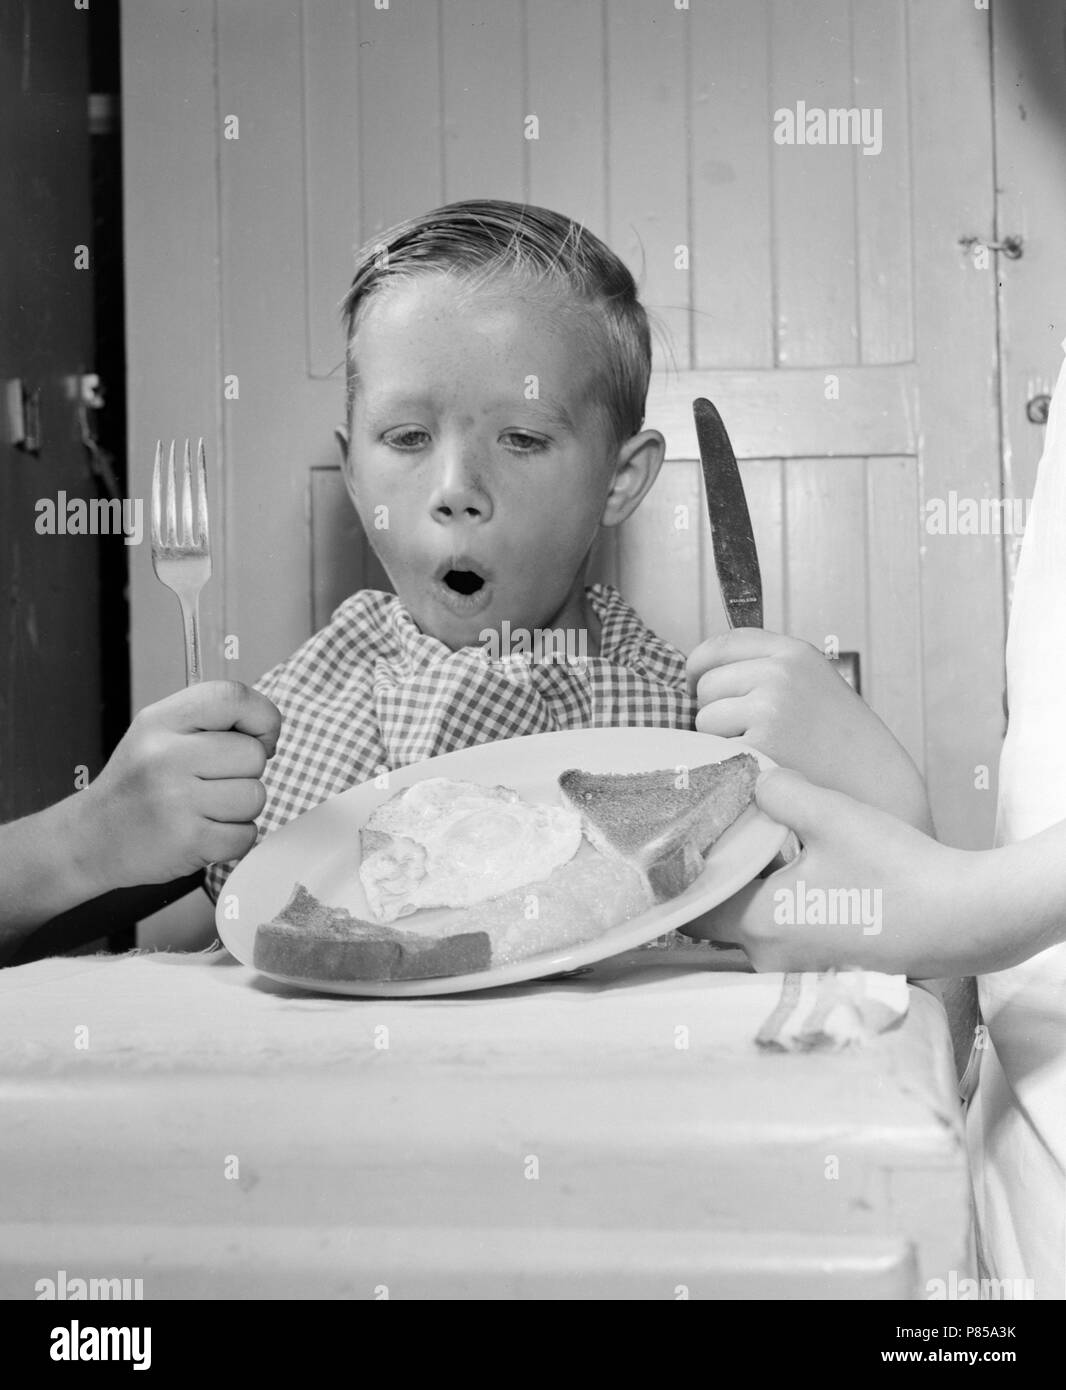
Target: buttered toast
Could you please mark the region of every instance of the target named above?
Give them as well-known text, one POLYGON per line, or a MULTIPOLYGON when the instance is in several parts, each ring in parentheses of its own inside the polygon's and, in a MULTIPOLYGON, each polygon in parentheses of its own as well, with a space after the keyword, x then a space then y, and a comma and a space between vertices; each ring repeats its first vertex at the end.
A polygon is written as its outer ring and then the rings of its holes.
POLYGON ((298 978, 345 981, 418 979, 469 973, 490 968, 492 944, 484 931, 469 931, 442 938, 429 937, 356 918, 345 910, 324 905, 301 884, 296 884, 289 902, 273 921, 258 926, 254 942, 253 966, 258 970, 298 978))
POLYGON ((752 802, 760 765, 751 754, 739 754, 724 761, 681 771, 667 769, 644 773, 600 774, 569 769, 558 778, 564 799, 582 814, 584 835, 602 854, 632 866, 645 876, 655 902, 665 902, 681 894, 702 872, 706 852, 752 802))

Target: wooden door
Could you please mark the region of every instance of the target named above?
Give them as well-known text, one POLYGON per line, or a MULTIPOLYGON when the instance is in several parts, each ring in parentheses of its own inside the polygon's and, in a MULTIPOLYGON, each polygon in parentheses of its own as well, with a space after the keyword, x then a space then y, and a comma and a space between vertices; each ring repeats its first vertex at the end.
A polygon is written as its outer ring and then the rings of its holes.
MULTIPOLYGON (((303 3, 139 0, 124 7, 133 465, 144 485, 156 434, 201 432, 211 438, 216 506, 224 505, 219 578, 206 594, 213 669, 251 679, 298 645, 346 592, 377 577, 337 474, 332 428, 343 417, 343 347, 337 316, 356 244, 400 217, 468 195, 532 200, 581 218, 631 263, 658 328, 657 368, 647 418, 668 436, 670 460, 655 490, 598 562, 656 629, 685 649, 724 624, 709 548, 688 406, 697 393, 717 401, 743 464, 766 580, 768 625, 861 654, 864 692, 925 769, 943 837, 962 846, 989 842, 1002 726, 1002 539, 926 531, 926 504, 999 495, 995 264, 981 268, 959 239, 994 237, 989 15, 960 0, 701 0, 680 8, 666 0, 307 0, 303 3), (777 113, 798 105, 880 111, 881 146, 776 144, 777 113), (223 662, 225 636, 239 638, 239 660, 223 662)), ((133 585, 135 694, 139 704, 181 681, 177 623, 140 555, 133 585)))
MULTIPOLYGON (((994 6, 993 25, 997 206, 996 239, 1017 238, 1021 254, 1015 258, 1000 258, 997 279, 1000 328, 1004 495, 1021 500, 1031 499, 1044 438, 1041 398, 1049 396, 1061 366, 1066 326, 1066 53, 1061 36, 1066 32, 1066 0, 1028 0, 994 6)), ((1012 580, 1022 536, 1011 535, 1006 546, 1008 588, 1012 580)))
POLYGON ((80 376, 91 368, 93 338, 88 106, 88 14, 75 8, 27 1, 0 5, 0 384, 0 597, 4 603, 0 648, 0 821, 31 812, 70 794, 101 765, 99 546, 122 545, 122 537, 38 532, 48 517, 36 504, 50 500, 58 517, 62 499, 92 499, 96 492, 79 435, 78 399, 80 376), (17 448, 21 414, 29 437, 17 448), (33 412, 39 412, 39 447, 35 447, 33 412))

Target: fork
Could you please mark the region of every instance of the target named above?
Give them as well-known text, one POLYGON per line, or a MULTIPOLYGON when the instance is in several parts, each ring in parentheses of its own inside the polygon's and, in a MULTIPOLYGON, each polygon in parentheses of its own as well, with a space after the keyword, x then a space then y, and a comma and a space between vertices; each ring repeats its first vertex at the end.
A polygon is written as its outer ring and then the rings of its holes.
POLYGON ((192 685, 202 680, 198 603, 200 592, 211 574, 204 443, 201 437, 197 450, 197 481, 196 526, 193 525, 193 486, 189 439, 184 442, 181 539, 179 541, 175 485, 175 440, 170 443, 167 471, 165 517, 162 490, 162 441, 157 441, 153 477, 151 509, 151 549, 153 568, 158 579, 177 595, 182 611, 186 654, 186 685, 192 685))

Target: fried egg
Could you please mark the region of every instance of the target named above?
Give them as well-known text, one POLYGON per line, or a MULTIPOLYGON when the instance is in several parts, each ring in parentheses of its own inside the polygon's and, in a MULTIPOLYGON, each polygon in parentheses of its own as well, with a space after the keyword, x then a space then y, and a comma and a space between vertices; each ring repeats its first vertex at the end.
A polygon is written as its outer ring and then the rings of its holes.
POLYGON ((379 921, 389 922, 424 908, 464 907, 483 902, 526 884, 542 881, 575 856, 582 839, 581 815, 574 808, 527 803, 512 789, 433 777, 399 792, 375 810, 360 832, 362 858, 359 873, 370 910, 379 921))

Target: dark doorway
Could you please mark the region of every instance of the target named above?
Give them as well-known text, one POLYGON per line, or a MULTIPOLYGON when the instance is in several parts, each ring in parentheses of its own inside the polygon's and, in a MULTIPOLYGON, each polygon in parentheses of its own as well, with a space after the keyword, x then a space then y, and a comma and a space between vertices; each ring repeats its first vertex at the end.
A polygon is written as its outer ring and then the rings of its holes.
POLYGON ((123 535, 65 522, 69 507, 125 492, 125 383, 119 102, 119 21, 117 0, 94 0, 90 8, 26 0, 0 6, 0 643, 0 821, 17 818, 71 795, 95 776, 129 722, 128 551, 123 535))
MULTIPOLYGON (((102 406, 93 412, 96 440, 102 456, 96 461, 98 489, 105 495, 112 486, 124 497, 127 493, 126 438, 126 376, 124 306, 123 211, 119 0, 94 0, 91 8, 89 117, 94 256, 94 370, 100 378, 102 406)), ((125 546, 106 545, 100 548, 101 608, 106 620, 101 624, 101 730, 105 756, 109 755, 127 728, 130 719, 129 660, 128 554, 125 546)))

